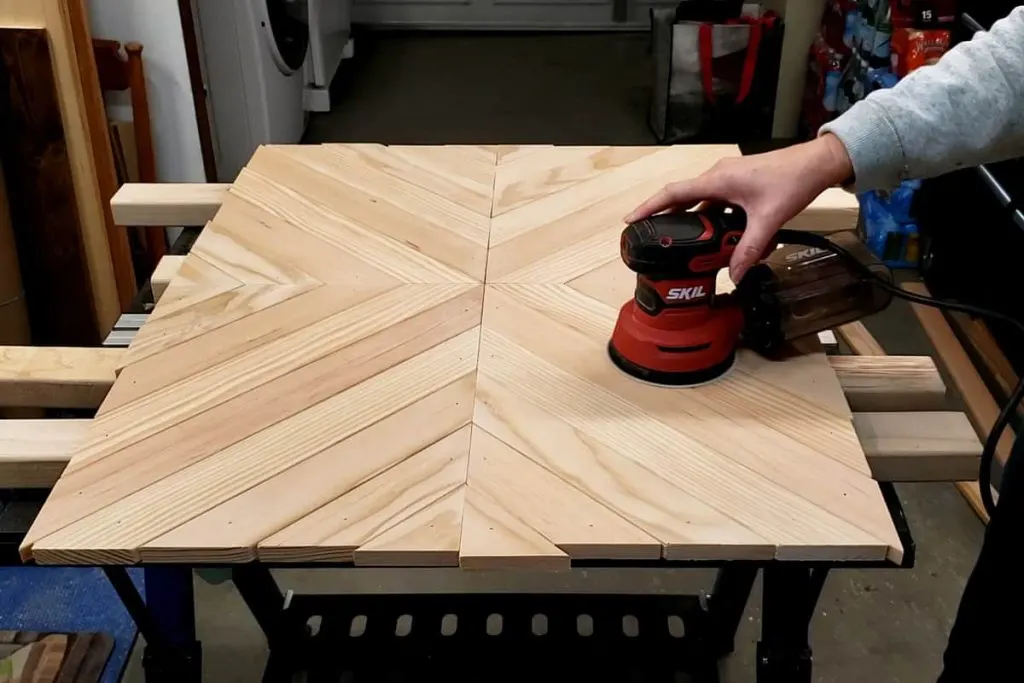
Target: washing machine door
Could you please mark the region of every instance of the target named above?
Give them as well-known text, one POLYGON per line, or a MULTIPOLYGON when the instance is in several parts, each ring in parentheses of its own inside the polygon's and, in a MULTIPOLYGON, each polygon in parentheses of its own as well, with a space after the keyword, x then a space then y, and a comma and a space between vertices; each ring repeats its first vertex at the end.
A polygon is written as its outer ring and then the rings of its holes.
POLYGON ((273 61, 282 74, 291 75, 303 67, 309 45, 309 26, 303 19, 305 14, 304 0, 256 0, 263 12, 259 22, 265 33, 266 41, 273 61))

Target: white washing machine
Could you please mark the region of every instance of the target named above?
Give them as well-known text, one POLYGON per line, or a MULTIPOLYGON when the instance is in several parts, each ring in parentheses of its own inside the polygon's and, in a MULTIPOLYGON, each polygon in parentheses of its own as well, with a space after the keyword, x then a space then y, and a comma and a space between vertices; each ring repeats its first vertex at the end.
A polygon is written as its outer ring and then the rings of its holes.
POLYGON ((306 11, 305 18, 311 28, 310 35, 309 58, 307 62, 307 84, 304 94, 305 108, 309 111, 329 111, 331 106, 329 87, 342 61, 352 57, 354 45, 351 36, 350 14, 351 0, 306 0, 306 11))
MULTIPOLYGON (((203 55, 205 83, 213 130, 218 176, 221 182, 232 182, 260 144, 294 144, 301 139, 306 123, 307 84, 314 77, 314 61, 319 62, 321 76, 326 77, 321 16, 324 0, 195 0, 198 31, 203 55), (312 59, 311 45, 316 42, 318 59, 312 59)), ((344 21, 344 36, 348 37, 348 11, 338 12, 332 7, 331 37, 339 33, 338 22, 344 21)), ((347 6, 347 0, 327 0, 342 7, 347 6)))

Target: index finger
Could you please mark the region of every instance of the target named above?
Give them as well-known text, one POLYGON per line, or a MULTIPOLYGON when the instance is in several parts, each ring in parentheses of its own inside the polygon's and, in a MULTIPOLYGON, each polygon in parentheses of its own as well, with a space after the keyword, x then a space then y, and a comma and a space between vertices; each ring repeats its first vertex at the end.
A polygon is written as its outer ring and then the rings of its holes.
POLYGON ((701 189, 697 179, 679 182, 668 184, 627 215, 624 220, 628 224, 672 208, 685 210, 690 208, 703 199, 712 198, 700 196, 701 189))

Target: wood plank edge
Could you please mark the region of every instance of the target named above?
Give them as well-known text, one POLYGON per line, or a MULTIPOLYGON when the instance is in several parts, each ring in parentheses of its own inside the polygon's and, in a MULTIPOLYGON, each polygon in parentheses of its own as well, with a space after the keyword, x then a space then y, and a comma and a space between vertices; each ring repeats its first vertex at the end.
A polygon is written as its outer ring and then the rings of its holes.
POLYGON ((979 518, 987 525, 990 519, 982 500, 978 482, 974 481, 962 481, 955 484, 958 491, 979 518))
POLYGON ((945 409, 947 388, 933 360, 926 356, 830 356, 829 361, 843 389, 851 410, 855 412, 909 412, 940 411, 945 409), (863 386, 864 373, 886 374, 885 388, 875 388, 863 386))
POLYGON ((873 476, 877 481, 892 482, 953 482, 976 478, 983 445, 977 438, 966 414, 952 411, 932 412, 900 413, 896 423, 891 413, 877 412, 854 413, 854 427, 865 453, 873 476), (929 438, 941 442, 946 439, 947 444, 929 450, 916 426, 929 416, 940 416, 941 425, 929 425, 929 438), (883 450, 883 442, 888 442, 889 450, 883 450))
POLYGON ((98 347, 14 347, 0 346, 0 358, 18 358, 18 363, 8 374, 4 374, 4 365, 0 361, 0 407, 79 408, 96 408, 101 404, 115 380, 117 366, 122 358, 123 350, 98 347), (26 370, 26 365, 38 364, 40 368, 26 370), (30 372, 30 377, 21 374, 30 372))
POLYGON ((231 184, 215 183, 126 183, 115 193, 110 202, 115 222, 119 225, 132 226, 203 226, 217 213, 231 184))
POLYGON ((181 268, 185 260, 186 256, 176 255, 166 255, 160 259, 159 263, 152 273, 150 281, 154 303, 158 303, 170 284, 181 268))

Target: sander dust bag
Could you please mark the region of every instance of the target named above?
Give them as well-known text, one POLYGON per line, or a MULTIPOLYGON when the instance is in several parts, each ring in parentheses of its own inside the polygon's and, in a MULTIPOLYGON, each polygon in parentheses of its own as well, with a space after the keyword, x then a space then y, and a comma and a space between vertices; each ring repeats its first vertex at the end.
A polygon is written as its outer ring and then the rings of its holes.
POLYGON ((774 12, 762 12, 759 5, 735 5, 735 17, 725 17, 717 2, 709 2, 715 9, 709 13, 702 2, 682 2, 677 9, 651 9, 651 27, 654 79, 650 116, 651 127, 660 144, 687 142, 734 142, 771 139, 783 31, 782 22, 774 12))

